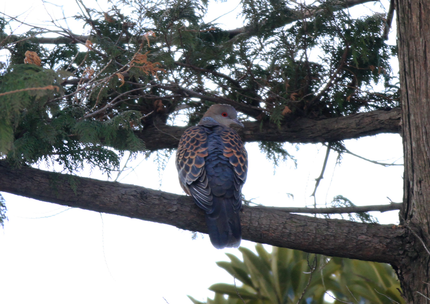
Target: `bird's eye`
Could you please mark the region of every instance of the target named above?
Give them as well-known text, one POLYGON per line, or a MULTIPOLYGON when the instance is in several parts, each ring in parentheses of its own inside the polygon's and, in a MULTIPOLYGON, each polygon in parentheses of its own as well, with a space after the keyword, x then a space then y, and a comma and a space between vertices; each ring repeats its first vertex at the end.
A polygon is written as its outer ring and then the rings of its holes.
POLYGON ((227 117, 228 116, 227 112, 222 112, 222 114, 220 114, 224 117, 227 117))

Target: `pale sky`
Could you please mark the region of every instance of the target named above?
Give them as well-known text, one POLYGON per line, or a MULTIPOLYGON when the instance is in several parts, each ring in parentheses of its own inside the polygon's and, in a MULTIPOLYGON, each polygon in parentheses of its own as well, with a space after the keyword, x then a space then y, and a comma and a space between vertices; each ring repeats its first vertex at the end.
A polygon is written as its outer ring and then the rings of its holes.
MULTIPOLYGON (((196 239, 192 239, 192 232, 181 230, 171 226, 55 205, 8 194, 2 192, 7 204, 9 220, 0 232, 0 296, 2 304, 40 303, 47 304, 141 303, 172 304, 191 303, 186 296, 190 295, 201 301, 214 295, 207 289, 210 285, 221 282, 233 284, 233 278, 214 263, 227 259, 226 252, 242 257, 237 249, 219 250, 213 248, 207 236, 199 233, 196 239)), ((286 145, 287 149, 297 160, 297 169, 290 159, 276 168, 259 152, 257 144, 245 144, 249 154, 249 166, 248 179, 243 191, 246 198, 267 206, 312 206, 313 200, 310 196, 321 170, 326 149, 321 145, 286 145), (288 193, 294 194, 294 198, 289 197, 288 193)), ((340 165, 336 165, 336 153, 331 153, 326 172, 317 193, 318 203, 322 205, 329 203, 334 196, 343 195, 358 205, 389 204, 388 196, 394 202, 401 202, 403 193, 403 167, 384 167, 372 164, 345 154, 340 165)), ((172 155, 164 172, 158 172, 155 155, 145 162, 142 155, 130 165, 135 169, 119 181, 174 193, 183 194, 178 182, 172 155)), ((381 135, 345 141, 347 148, 356 154, 375 160, 402 163, 402 146, 400 135, 381 135)), ((230 10, 236 6, 233 1, 215 3, 209 11, 216 15, 230 10)), ((397 212, 388 212, 383 214, 375 213, 382 223, 398 223, 397 212)), ((43 8, 40 1, 16 1, 24 3, 26 9, 43 8)), ((83 175, 105 180, 108 178, 94 171, 83 175)), ((12 8, 0 3, 0 11, 12 14, 12 8)), ((236 18, 236 13, 232 13, 223 20, 229 23, 236 18)), ((243 240, 242 245, 253 249, 256 244, 243 240)), ((72 7, 75 2, 68 2, 72 7)))

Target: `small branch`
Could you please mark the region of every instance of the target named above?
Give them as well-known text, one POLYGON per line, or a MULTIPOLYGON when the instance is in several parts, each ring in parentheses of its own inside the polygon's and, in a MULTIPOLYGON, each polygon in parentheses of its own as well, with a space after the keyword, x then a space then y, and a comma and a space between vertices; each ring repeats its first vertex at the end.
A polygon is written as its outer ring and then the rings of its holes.
POLYGON ((43 87, 39 87, 27 88, 10 91, 2 93, 0 93, 0 96, 4 96, 5 95, 17 93, 27 91, 45 90, 53 90, 57 92, 59 91, 59 87, 57 86, 50 85, 43 87))
MULTIPOLYGON (((392 166, 403 166, 403 164, 388 163, 384 163, 368 159, 364 157, 358 155, 354 153, 343 147, 343 149, 337 149, 336 147, 332 147, 332 149, 339 153, 344 153, 342 152, 349 154, 358 158, 369 162, 375 164, 380 165, 385 167, 392 166)), ((324 146, 326 146, 325 143, 324 146)))
POLYGON ((343 207, 319 208, 295 207, 263 207, 268 208, 274 210, 287 212, 292 213, 296 213, 319 214, 330 214, 351 213, 355 213, 376 211, 383 212, 395 210, 399 210, 403 203, 393 203, 386 205, 371 205, 365 206, 343 207))
POLYGON ((394 12, 395 7, 394 0, 391 0, 390 3, 389 11, 388 12, 386 22, 384 27, 383 38, 384 40, 388 40, 388 37, 392 22, 393 18, 394 12))
POLYGON ((430 298, 421 293, 422 292, 416 291, 416 293, 417 293, 426 299, 430 301, 430 298))
POLYGON ((316 192, 321 180, 323 179, 323 176, 327 165, 328 159, 330 153, 331 147, 332 146, 330 142, 327 146, 327 149, 323 165, 320 175, 317 179, 316 177, 316 182, 314 190, 312 194, 311 193, 311 197, 314 197, 315 205, 316 208, 316 203, 315 198, 316 192))
POLYGON ((259 116, 263 110, 257 107, 247 105, 243 103, 230 99, 223 97, 216 96, 212 96, 207 93, 203 94, 192 90, 183 88, 175 85, 158 85, 158 87, 180 94, 187 97, 192 97, 199 98, 203 100, 211 101, 217 103, 221 103, 228 104, 234 107, 239 111, 245 114, 255 118, 259 116))
POLYGON ((410 231, 411 231, 413 235, 414 233, 414 236, 418 238, 418 239, 421 243, 429 256, 430 256, 430 252, 422 238, 413 230, 407 222, 403 218, 404 224, 409 230, 410 231))
POLYGON ((336 79, 338 74, 339 74, 343 67, 346 61, 349 50, 349 46, 348 45, 346 46, 339 65, 335 72, 332 74, 329 80, 319 94, 313 98, 310 102, 310 104, 314 104, 314 102, 318 101, 327 90, 331 87, 333 83, 336 79))
POLYGON ((133 89, 121 94, 120 94, 117 96, 111 101, 101 108, 95 111, 88 113, 83 116, 83 120, 84 119, 90 118, 105 112, 109 109, 115 107, 122 102, 135 98, 135 96, 131 97, 133 98, 125 99, 119 99, 122 97, 131 93, 131 92, 138 91, 142 91, 142 88, 137 88, 139 89, 133 89))
POLYGON ((314 255, 314 259, 312 265, 310 265, 309 260, 309 254, 307 259, 308 263, 308 267, 310 268, 310 273, 306 287, 304 288, 302 293, 296 304, 298 304, 302 303, 302 300, 309 287, 312 280, 313 274, 315 272, 317 265, 317 257, 318 256, 314 255))
POLYGON ((240 84, 239 82, 224 74, 214 71, 198 67, 190 64, 178 62, 176 60, 174 63, 177 65, 190 68, 194 70, 202 72, 211 74, 215 76, 220 77, 225 79, 234 85, 235 87, 240 88, 241 88, 240 84))

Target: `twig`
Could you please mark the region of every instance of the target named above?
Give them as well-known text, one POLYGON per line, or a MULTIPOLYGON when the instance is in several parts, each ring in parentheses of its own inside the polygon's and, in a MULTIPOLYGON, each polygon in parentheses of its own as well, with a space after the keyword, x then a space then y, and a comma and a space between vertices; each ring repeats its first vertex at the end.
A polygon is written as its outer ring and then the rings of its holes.
POLYGON ((388 37, 392 22, 394 13, 394 9, 395 5, 394 4, 394 0, 391 0, 390 3, 389 11, 388 12, 387 17, 384 28, 383 37, 384 40, 388 40, 388 37))
MULTIPOLYGON (((179 141, 181 139, 179 138, 178 138, 175 136, 169 133, 165 132, 158 128, 159 127, 155 124, 155 120, 153 123, 153 125, 159 132, 169 136, 179 141)), ((152 112, 148 114, 148 115, 152 113, 152 112)))
POLYGON ((346 288, 349 292, 351 296, 352 296, 356 303, 359 303, 357 299, 353 293, 347 285, 345 286, 346 288))
POLYGON ((310 274, 306 287, 304 288, 302 293, 296 304, 300 304, 304 296, 310 285, 314 271, 316 270, 317 264, 317 256, 315 253, 314 258, 312 265, 310 265, 309 260, 309 253, 308 255, 308 267, 311 269, 310 274))
POLYGON ((316 182, 314 190, 312 194, 311 193, 311 197, 314 197, 315 208, 316 206, 316 192, 321 180, 323 179, 323 176, 327 165, 328 159, 332 144, 330 142, 327 146, 327 150, 324 161, 322 169, 319 177, 317 179, 316 177, 316 182))
MULTIPOLYGON (((375 164, 380 165, 385 167, 392 166, 403 166, 403 164, 387 163, 380 162, 372 160, 366 158, 356 154, 350 151, 344 147, 341 149, 340 149, 336 147, 332 147, 332 149, 339 153, 343 153, 342 152, 349 154, 358 158, 369 162, 375 164)), ((326 146, 328 145, 324 144, 322 145, 326 146)))
POLYGON ((430 257, 430 252, 422 238, 413 230, 407 222, 403 219, 404 223, 404 224, 418 239, 422 244, 424 248, 430 257))
POLYGON ((374 291, 379 294, 385 297, 391 301, 391 303, 395 303, 400 304, 400 303, 394 300, 388 296, 380 292, 374 288, 374 291))
POLYGON ((224 74, 214 71, 202 68, 186 63, 175 61, 174 63, 177 65, 185 67, 188 67, 194 70, 206 73, 214 74, 212 75, 216 76, 221 77, 225 79, 230 82, 238 88, 242 88, 241 87, 239 82, 224 74))
POLYGON ((417 291, 415 292, 422 296, 428 300, 430 300, 430 298, 421 293, 422 292, 417 291))
MULTIPOLYGON (((352 302, 347 302, 337 298, 330 293, 326 293, 326 295, 327 295, 333 299, 339 302, 348 304, 352 304, 352 302)), ((349 289, 347 286, 348 290, 349 290, 349 289)))
POLYGON ((237 296, 238 296, 243 303, 243 304, 247 304, 246 303, 238 291, 236 284, 236 278, 234 275, 234 284, 237 296))
POLYGON ((344 52, 340 61, 340 63, 336 70, 331 76, 326 84, 320 93, 311 100, 310 103, 311 105, 321 97, 332 85, 334 81, 338 79, 338 75, 344 66, 346 61, 349 50, 349 45, 346 45, 344 52))
POLYGON ((43 87, 27 88, 10 91, 2 93, 0 93, 0 96, 9 95, 7 94, 12 94, 20 92, 28 91, 39 90, 53 90, 58 92, 59 91, 59 87, 51 85, 50 85, 43 87))
MULTIPOLYGON (((88 113, 85 115, 84 115, 83 119, 89 118, 97 115, 100 113, 104 112, 110 108, 112 108, 119 104, 120 103, 126 100, 126 99, 117 100, 121 97, 130 93, 134 91, 141 91, 142 89, 143 88, 139 88, 137 89, 133 89, 118 95, 113 100, 109 102, 103 107, 93 112, 88 113)), ((94 105, 93 109, 95 107, 94 105)))
MULTIPOLYGON (((376 211, 383 212, 401 209, 402 203, 392 203, 385 205, 371 205, 365 206, 343 207, 319 208, 295 207, 266 207, 261 206, 261 208, 267 208, 273 210, 294 213, 326 214, 354 213, 367 212, 376 211)), ((260 208, 260 206, 258 206, 254 208, 260 208)))

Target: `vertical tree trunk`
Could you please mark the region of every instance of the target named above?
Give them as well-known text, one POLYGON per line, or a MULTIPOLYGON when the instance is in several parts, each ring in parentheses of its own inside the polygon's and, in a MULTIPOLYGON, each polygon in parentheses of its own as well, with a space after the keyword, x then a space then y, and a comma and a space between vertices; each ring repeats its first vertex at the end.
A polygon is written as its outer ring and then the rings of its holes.
POLYGON ((430 249, 430 94, 430 0, 395 0, 397 13, 399 58, 400 70, 402 112, 402 126, 405 170, 404 177, 404 206, 400 213, 401 223, 406 226, 409 234, 405 244, 404 253, 405 257, 398 270, 398 274, 401 281, 403 291, 408 303, 430 303, 430 255, 426 247, 430 249))

